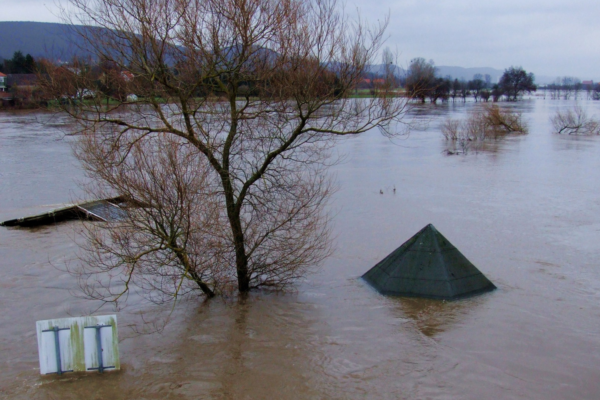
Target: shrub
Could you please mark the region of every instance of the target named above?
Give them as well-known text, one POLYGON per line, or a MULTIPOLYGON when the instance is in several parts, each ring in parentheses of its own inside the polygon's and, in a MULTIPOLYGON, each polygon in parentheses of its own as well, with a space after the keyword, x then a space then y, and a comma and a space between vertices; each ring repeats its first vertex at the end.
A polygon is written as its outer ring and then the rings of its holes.
POLYGON ((559 134, 578 135, 600 135, 600 122, 594 118, 588 117, 585 111, 580 106, 575 106, 574 108, 561 112, 560 110, 550 119, 553 126, 555 133, 559 134))
POLYGON ((522 114, 501 109, 496 105, 491 105, 482 107, 471 113, 468 118, 462 121, 453 119, 448 119, 442 124, 441 129, 442 134, 446 140, 454 142, 461 148, 462 152, 466 152, 470 146, 470 142, 481 142, 488 139, 495 139, 510 134, 526 134, 528 131, 527 125, 522 121, 522 114))

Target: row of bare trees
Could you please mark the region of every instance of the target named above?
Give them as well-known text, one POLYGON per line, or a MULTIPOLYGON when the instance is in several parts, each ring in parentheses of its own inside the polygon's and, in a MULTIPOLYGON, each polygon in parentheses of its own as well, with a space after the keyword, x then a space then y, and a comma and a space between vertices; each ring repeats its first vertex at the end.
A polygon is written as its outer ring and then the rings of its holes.
POLYGON ((537 90, 532 73, 527 74, 521 67, 511 67, 506 70, 498 83, 492 85, 490 76, 486 75, 476 74, 471 81, 460 80, 449 77, 444 78, 436 76, 436 69, 432 60, 428 61, 422 58, 417 58, 412 60, 407 72, 405 86, 407 94, 410 98, 417 99, 424 103, 428 98, 432 104, 439 100, 444 101, 451 99, 455 101, 458 97, 464 101, 471 96, 476 101, 481 100, 487 103, 491 98, 495 103, 503 97, 508 101, 515 101, 525 92, 530 93, 537 90))
POLYGON ((579 98, 581 93, 584 93, 588 99, 600 100, 600 84, 591 82, 591 81, 584 83, 576 77, 565 76, 557 78, 554 82, 546 86, 545 90, 549 93, 551 99, 563 99, 567 100, 573 98, 575 99, 579 98))

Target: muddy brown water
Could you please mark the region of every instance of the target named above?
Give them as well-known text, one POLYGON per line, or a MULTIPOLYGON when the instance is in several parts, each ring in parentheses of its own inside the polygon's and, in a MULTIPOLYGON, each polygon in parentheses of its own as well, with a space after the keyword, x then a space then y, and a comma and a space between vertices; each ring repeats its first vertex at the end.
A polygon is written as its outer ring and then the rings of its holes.
MULTIPOLYGON (((558 108, 571 107, 573 102, 537 99, 514 104, 530 124, 530 135, 500 140, 486 149, 463 156, 447 156, 438 126, 446 116, 462 117, 474 104, 441 105, 417 110, 422 117, 430 120, 429 127, 392 143, 375 131, 339 144, 346 161, 334 168, 340 188, 332 202, 337 251, 320 269, 297 284, 295 292, 285 294, 253 293, 247 300, 218 299, 205 303, 190 298, 178 305, 163 332, 138 335, 133 328, 152 329, 141 320, 168 313, 132 298, 129 308, 118 312, 122 371, 110 373, 68 374, 61 376, 39 376, 35 320, 86 314, 97 305, 76 297, 76 281, 59 267, 74 254, 77 221, 34 229, 0 229, 0 399, 365 399, 598 399, 600 393, 600 137, 564 137, 551 134, 549 118, 558 108), (498 286, 498 290, 482 296, 450 303, 427 300, 387 298, 370 289, 358 277, 429 222, 433 224, 498 286)), ((61 131, 65 121, 43 114, 1 114, 0 119, 0 220, 33 214, 82 196, 76 182, 84 178, 61 131)), ((600 117, 600 102, 579 101, 591 113, 600 117)))

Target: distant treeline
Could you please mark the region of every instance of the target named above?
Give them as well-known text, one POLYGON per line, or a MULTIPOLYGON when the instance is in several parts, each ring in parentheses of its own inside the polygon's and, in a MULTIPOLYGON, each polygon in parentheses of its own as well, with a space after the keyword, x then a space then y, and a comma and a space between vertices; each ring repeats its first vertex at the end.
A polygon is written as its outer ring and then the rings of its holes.
POLYGON ((530 93, 537 90, 534 75, 525 71, 520 67, 511 67, 505 70, 498 84, 492 84, 490 75, 477 74, 469 81, 436 76, 436 71, 433 61, 427 61, 422 58, 412 59, 406 75, 405 86, 407 95, 424 103, 428 100, 433 104, 439 100, 443 101, 461 99, 465 102, 468 97, 487 102, 491 99, 495 102, 504 99, 508 101, 515 101, 524 93, 530 93))
POLYGON ((36 63, 33 57, 29 54, 23 55, 22 51, 18 51, 13 54, 12 59, 4 59, 0 64, 0 72, 7 74, 28 74, 35 73, 37 68, 36 63))
MULTIPOLYGON (((465 101, 469 98, 486 102, 490 100, 496 102, 501 100, 514 101, 518 100, 523 94, 537 91, 538 87, 535 83, 535 77, 533 73, 528 73, 520 67, 511 67, 506 69, 498 82, 493 84, 490 74, 475 74, 472 80, 458 79, 449 76, 443 77, 437 76, 437 71, 433 61, 427 61, 422 58, 414 58, 411 62, 407 71, 403 74, 377 73, 371 72, 364 75, 364 81, 358 86, 364 88, 375 87, 378 81, 393 82, 394 87, 404 87, 408 96, 424 103, 428 101, 433 103, 459 99, 465 101)), ((600 100, 600 83, 595 83, 588 81, 581 82, 578 78, 565 76, 557 78, 555 82, 541 87, 553 99, 561 99, 577 98, 584 91, 589 99, 600 100)), ((389 71, 398 71, 390 66, 389 71)))
MULTIPOLYGON (((71 63, 63 63, 59 65, 47 60, 37 61, 30 55, 17 50, 11 59, 0 60, 0 72, 8 75, 0 106, 11 106, 25 108, 44 106, 57 99, 42 91, 38 82, 39 74, 45 75, 48 68, 57 71, 55 75, 64 81, 64 92, 59 95, 59 101, 77 101, 83 99, 101 97, 108 102, 112 100, 123 102, 129 97, 134 98, 144 91, 134 74, 106 61, 93 62, 74 59, 71 63), (73 84, 85 82, 84 86, 73 84)), ((504 100, 516 101, 525 93, 536 92, 535 78, 532 73, 528 73, 520 67, 511 67, 506 69, 498 82, 494 84, 490 75, 475 74, 472 80, 454 79, 450 76, 442 77, 436 76, 436 69, 432 60, 427 61, 422 58, 417 58, 412 60, 407 71, 401 75, 395 73, 398 69, 391 63, 386 63, 383 74, 369 72, 364 75, 361 82, 357 82, 357 88, 371 89, 372 95, 376 95, 378 87, 399 88, 403 86, 405 95, 418 101, 431 103, 461 100, 465 103, 468 98, 483 102, 504 100)), ((577 97, 584 89, 589 97, 600 101, 600 85, 589 82, 582 82, 572 77, 564 77, 543 88, 553 98, 565 98, 577 97)), ((239 86, 239 96, 269 96, 269 82, 261 82, 250 79, 239 86)), ((351 94, 337 89, 339 81, 333 71, 324 71, 320 81, 324 95, 332 95, 341 97, 351 94)), ((219 95, 217 86, 207 82, 195 94, 196 96, 219 95)), ((173 64, 173 74, 178 75, 178 64, 173 64)))
POLYGON ((555 82, 546 86, 545 89, 552 99, 563 99, 567 100, 571 98, 578 98, 580 93, 584 92, 587 94, 587 98, 596 100, 600 100, 600 84, 591 82, 593 81, 581 82, 578 78, 565 76, 563 77, 556 78, 555 82))

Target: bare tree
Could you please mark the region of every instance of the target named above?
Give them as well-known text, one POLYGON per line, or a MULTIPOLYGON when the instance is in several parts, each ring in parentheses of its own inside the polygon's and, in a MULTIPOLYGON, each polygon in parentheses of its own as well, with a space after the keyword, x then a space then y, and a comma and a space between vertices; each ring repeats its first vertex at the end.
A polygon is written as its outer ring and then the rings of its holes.
POLYGON ((537 90, 537 86, 534 84, 535 78, 533 73, 528 73, 521 67, 511 67, 506 69, 501 77, 498 85, 503 94, 506 95, 508 101, 516 101, 522 93, 526 92, 530 93, 537 90))
POLYGON ((466 103, 466 101, 470 93, 468 82, 465 81, 461 79, 459 82, 460 85, 459 90, 460 95, 463 99, 463 102, 466 103))
POLYGON ((406 77, 406 86, 407 95, 411 98, 415 98, 420 99, 422 103, 425 103, 425 99, 434 91, 436 86, 435 67, 432 60, 428 62, 422 58, 416 58, 411 60, 406 77))
POLYGON ((488 102, 490 97, 491 97, 491 93, 489 90, 485 89, 482 89, 480 93, 480 97, 481 97, 483 101, 488 102))
POLYGON ((550 119, 555 132, 559 134, 580 135, 600 135, 600 121, 588 116, 586 112, 581 107, 577 106, 572 109, 569 109, 565 111, 559 111, 550 119))
POLYGON ((397 72, 397 65, 396 67, 397 60, 397 56, 387 47, 383 50, 382 57, 382 61, 384 69, 384 78, 386 83, 390 84, 394 88, 398 87, 396 74, 397 72))
MULTIPOLYGON (((456 96, 457 98, 460 94, 461 89, 462 85, 460 81, 456 78, 452 81, 452 82, 450 95, 454 103, 456 96)), ((448 76, 447 79, 450 79, 448 76)))
POLYGON ((77 154, 93 177, 101 179, 89 188, 96 196, 104 197, 117 192, 127 199, 126 214, 109 226, 105 224, 86 224, 84 231, 86 239, 80 265, 71 271, 79 277, 81 289, 92 299, 119 301, 133 285, 149 290, 142 291, 153 301, 160 302, 198 288, 211 298, 227 284, 226 271, 221 266, 227 263, 227 252, 222 249, 222 238, 226 233, 221 229, 217 186, 211 180, 208 166, 195 147, 162 133, 153 134, 153 140, 138 141, 129 147, 106 152, 100 136, 86 134, 81 137, 76 148, 77 154))
POLYGON ((469 89, 470 89, 475 100, 477 102, 479 97, 481 97, 481 92, 485 87, 485 83, 481 74, 475 74, 472 81, 469 81, 469 89))
MULTIPOLYGON (((82 139, 78 154, 92 177, 104 188, 126 193, 141 208, 140 213, 161 212, 163 186, 181 185, 167 174, 159 179, 156 205, 148 201, 131 186, 145 186, 154 168, 163 169, 164 148, 162 140, 185 147, 183 163, 188 163, 188 153, 202 181, 189 181, 191 195, 169 192, 174 205, 192 210, 197 202, 205 205, 190 214, 176 208, 161 217, 172 221, 174 231, 189 231, 185 248, 178 241, 160 255, 176 274, 170 278, 174 283, 183 276, 209 294, 233 281, 241 293, 260 286, 280 287, 289 283, 330 253, 330 241, 324 207, 332 189, 324 170, 329 162, 329 151, 339 136, 358 134, 377 127, 386 135, 395 135, 407 102, 394 94, 391 84, 379 85, 372 99, 350 99, 345 97, 361 79, 367 65, 379 50, 387 20, 373 28, 349 20, 331 0, 71 0, 72 22, 104 28, 87 30, 84 38, 99 58, 135 76, 127 84, 127 92, 138 96, 134 103, 117 97, 106 103, 106 93, 96 89, 97 78, 83 64, 67 83, 60 78, 60 67, 48 66, 44 89, 54 98, 67 100, 62 108, 78 122, 82 139), (135 170, 143 158, 156 159, 126 187, 112 178, 126 171, 135 170), (79 87, 95 93, 94 98, 85 101, 64 93, 76 93, 79 87)), ((152 244, 131 244, 138 252, 126 255, 130 240, 115 251, 114 241, 92 235, 87 248, 98 261, 95 265, 102 271, 106 257, 116 259, 110 263, 121 266, 125 282, 135 271, 135 262, 152 244)), ((130 221, 129 237, 136 239, 137 230, 154 236, 158 221, 154 218, 142 225, 130 221)), ((164 247, 162 233, 153 239, 164 247)), ((178 170, 187 171, 188 166, 177 166, 178 170)))

